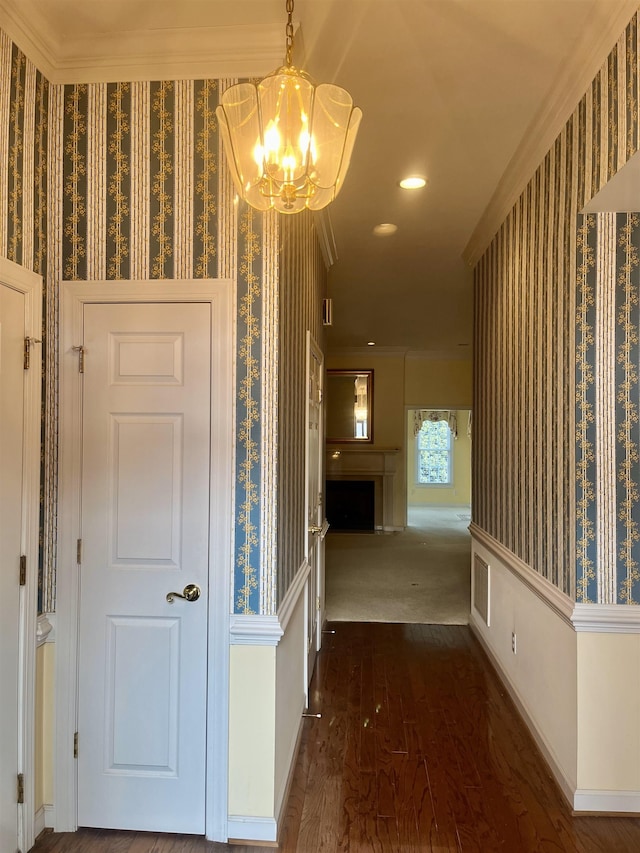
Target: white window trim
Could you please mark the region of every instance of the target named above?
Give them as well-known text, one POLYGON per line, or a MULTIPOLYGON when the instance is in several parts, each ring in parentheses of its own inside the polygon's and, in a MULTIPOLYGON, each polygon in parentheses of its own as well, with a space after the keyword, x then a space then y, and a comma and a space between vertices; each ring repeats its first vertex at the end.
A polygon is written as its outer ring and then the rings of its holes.
POLYGON ((419 477, 420 467, 420 447, 419 445, 420 435, 419 431, 414 440, 415 442, 415 461, 414 472, 415 486, 420 489, 449 489, 454 488, 454 476, 453 453, 454 442, 449 431, 449 445, 448 449, 449 455, 449 463, 448 470, 449 478, 447 483, 427 483, 421 482, 419 477))

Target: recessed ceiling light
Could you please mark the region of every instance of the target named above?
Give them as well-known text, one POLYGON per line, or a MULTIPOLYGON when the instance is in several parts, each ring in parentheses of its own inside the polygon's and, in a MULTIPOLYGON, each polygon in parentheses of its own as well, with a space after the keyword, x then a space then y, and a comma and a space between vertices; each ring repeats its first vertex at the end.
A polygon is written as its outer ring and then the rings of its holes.
POLYGON ((374 341, 370 341, 366 344, 369 346, 375 346, 375 342, 374 341))
POLYGON ((395 233, 398 229, 397 225, 390 223, 382 223, 373 227, 373 233, 377 236, 389 236, 395 233))
POLYGON ((426 184, 426 180, 423 176, 414 175, 412 176, 408 176, 399 182, 399 186, 404 189, 418 189, 424 187, 426 184))

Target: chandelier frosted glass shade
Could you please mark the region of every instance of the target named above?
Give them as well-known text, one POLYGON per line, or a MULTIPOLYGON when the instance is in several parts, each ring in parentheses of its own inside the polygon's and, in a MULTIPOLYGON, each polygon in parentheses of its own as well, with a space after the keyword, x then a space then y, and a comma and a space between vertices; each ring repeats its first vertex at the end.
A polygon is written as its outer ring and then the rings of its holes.
POLYGON ((251 206, 259 210, 275 209, 286 214, 296 213, 305 208, 318 211, 333 201, 341 189, 349 164, 362 114, 346 90, 331 84, 315 85, 304 72, 287 64, 256 84, 249 82, 234 85, 224 92, 216 112, 226 154, 237 191, 251 206))

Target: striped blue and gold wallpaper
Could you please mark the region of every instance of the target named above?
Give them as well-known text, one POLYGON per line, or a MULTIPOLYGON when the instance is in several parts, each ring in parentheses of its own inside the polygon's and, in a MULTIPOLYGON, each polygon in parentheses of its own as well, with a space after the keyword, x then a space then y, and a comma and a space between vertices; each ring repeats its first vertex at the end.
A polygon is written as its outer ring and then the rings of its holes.
POLYGON ((500 229, 475 271, 474 522, 568 595, 582 601, 640 603, 637 522, 640 516, 636 455, 638 387, 635 371, 637 292, 635 257, 635 229, 632 217, 598 233, 595 218, 578 215, 584 206, 640 147, 640 127, 638 118, 639 22, 635 15, 500 229), (598 258, 610 267, 614 242, 618 281, 615 291, 601 284, 608 279, 597 275, 598 258), (605 364, 611 370, 615 351, 615 376, 608 382, 606 394, 598 384, 605 364), (609 250, 598 252, 598 241, 609 240, 609 250))
POLYGON ((279 373, 278 390, 279 456, 281 475, 278 481, 278 504, 279 508, 278 529, 278 600, 281 601, 288 587, 305 558, 306 442, 306 330, 321 349, 323 344, 322 301, 326 294, 326 269, 311 215, 305 212, 294 217, 285 217, 282 223, 282 243, 279 302, 279 373))
MULTIPOLYGON (((0 252, 2 256, 44 277, 43 301, 47 299, 48 158, 48 129, 49 83, 22 52, 0 30, 0 252)), ((39 607, 45 602, 42 584, 44 573, 45 550, 48 558, 53 548, 45 546, 50 534, 56 530, 52 521, 54 500, 50 487, 43 486, 41 490, 41 530, 39 607)), ((44 484, 46 467, 43 453, 42 471, 44 484)), ((43 448, 46 424, 43 412, 43 448)))
MULTIPOLYGON (((267 359, 277 356, 277 307, 279 223, 276 217, 254 213, 236 202, 223 160, 215 117, 220 89, 233 81, 201 80, 52 85, 0 30, 0 150, 0 253, 44 276, 44 378, 41 581, 40 604, 44 611, 54 610, 57 534, 57 433, 58 383, 57 366, 59 287, 60 280, 177 279, 226 277, 234 279, 237 287, 235 553, 233 610, 239 613, 274 612, 278 586, 288 581, 273 571, 277 549, 277 511, 267 516, 260 509, 265 502, 265 458, 269 455, 268 488, 274 493, 277 469, 263 442, 277 440, 275 428, 265 429, 265 413, 274 418, 262 399, 267 359), (262 307, 266 291, 270 307, 267 318, 262 307), (263 542, 272 541, 268 554, 263 542)), ((303 241, 296 251, 301 264, 306 252, 315 260, 316 250, 303 241)))
MULTIPOLYGON (((53 147, 63 153, 60 180, 53 183, 62 203, 60 271, 66 280, 167 279, 218 277, 217 251, 219 220, 218 176, 219 144, 214 114, 218 99, 218 81, 198 80, 104 84, 77 84, 63 87, 52 109, 53 147)), ((233 215, 232 210, 222 212, 226 217, 233 215)))
POLYGON ((52 197, 62 202, 52 245, 52 265, 60 278, 85 280, 121 279, 190 279, 229 275, 237 280, 236 445, 234 612, 260 613, 261 536, 259 504, 261 492, 261 433, 260 429, 262 305, 264 238, 263 217, 237 204, 229 187, 218 179, 221 154, 215 114, 219 91, 219 81, 199 80, 77 85, 64 86, 51 108, 51 131, 64 155, 50 182, 52 197), (219 245, 232 243, 230 269, 223 269, 219 261, 219 245))
POLYGON ((640 604, 640 398, 639 375, 640 353, 640 213, 608 213, 582 216, 578 234, 579 289, 577 299, 578 320, 576 372, 577 484, 577 600, 584 602, 640 604))

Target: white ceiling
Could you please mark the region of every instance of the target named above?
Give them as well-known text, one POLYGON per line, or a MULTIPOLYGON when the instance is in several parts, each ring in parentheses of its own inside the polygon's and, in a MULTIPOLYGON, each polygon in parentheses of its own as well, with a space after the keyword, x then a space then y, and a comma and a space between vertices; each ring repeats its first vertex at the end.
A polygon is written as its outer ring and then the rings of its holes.
MULTIPOLYGON (((348 89, 365 114, 346 183, 329 211, 338 257, 330 275, 330 294, 334 303, 334 325, 329 331, 329 348, 360 347, 372 339, 381 347, 468 354, 471 340, 471 268, 550 145, 638 5, 638 0, 295 0, 295 20, 301 24, 295 48, 304 55, 305 68, 319 81, 333 81, 348 89), (397 188, 397 180, 414 171, 428 176, 428 188, 411 194, 397 188), (399 231, 385 239, 373 236, 372 228, 383 221, 396 223, 399 231)), ((0 0, 0 24, 51 80, 57 82, 178 77, 261 75, 281 64, 284 50, 285 0, 0 0)))

